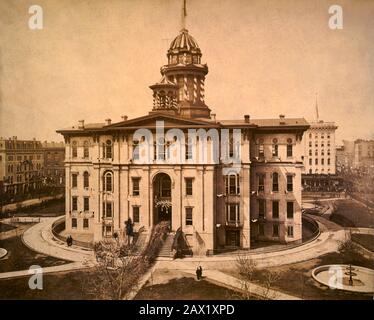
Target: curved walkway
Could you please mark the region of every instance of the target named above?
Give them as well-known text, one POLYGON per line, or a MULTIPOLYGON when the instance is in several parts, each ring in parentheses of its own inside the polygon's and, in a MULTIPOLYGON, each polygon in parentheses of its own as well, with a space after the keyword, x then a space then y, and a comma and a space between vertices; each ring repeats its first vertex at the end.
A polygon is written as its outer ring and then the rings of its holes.
MULTIPOLYGON (((241 253, 256 261, 258 267, 267 267, 287 264, 310 260, 327 253, 337 251, 341 242, 349 239, 350 231, 320 216, 312 216, 318 223, 320 228, 321 234, 314 240, 306 244, 291 248, 272 252, 249 252, 241 253)), ((93 251, 74 246, 70 247, 58 240, 54 239, 51 231, 51 227, 54 221, 60 217, 55 218, 42 218, 40 223, 33 226, 26 231, 23 236, 24 243, 30 248, 35 251, 58 258, 76 262, 95 263, 93 251)), ((226 267, 232 268, 236 261, 238 254, 237 252, 230 256, 203 256, 164 261, 161 258, 158 262, 158 268, 189 270, 195 270, 197 264, 201 264, 204 269, 217 269, 217 262, 221 270, 226 267)))
POLYGON ((22 237, 24 244, 33 250, 47 255, 66 260, 76 262, 89 262, 93 263, 95 261, 94 254, 92 250, 86 250, 76 246, 69 247, 61 242, 54 239, 51 229, 52 223, 61 217, 46 218, 41 218, 41 222, 33 226, 26 230, 22 237))

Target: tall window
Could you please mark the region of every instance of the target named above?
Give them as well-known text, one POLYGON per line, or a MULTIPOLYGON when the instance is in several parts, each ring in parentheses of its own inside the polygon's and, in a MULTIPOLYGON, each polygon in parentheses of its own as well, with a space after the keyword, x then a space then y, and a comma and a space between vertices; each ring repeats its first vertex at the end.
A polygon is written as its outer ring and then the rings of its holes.
POLYGON ((272 201, 272 217, 276 219, 280 218, 279 217, 279 201, 272 201))
POLYGON ((133 206, 133 222, 135 223, 139 223, 140 221, 140 207, 138 206, 133 206))
POLYGON ((77 158, 77 143, 78 142, 74 141, 72 143, 72 156, 73 158, 77 158))
POLYGON ((113 217, 113 207, 112 202, 106 201, 104 202, 103 203, 103 217, 109 218, 113 217))
POLYGON ((279 185, 278 181, 279 177, 278 173, 274 172, 272 176, 272 191, 274 192, 278 192, 279 190, 279 185))
POLYGON ((89 174, 86 170, 83 175, 83 182, 84 188, 88 188, 89 186, 89 174))
POLYGON ((259 157, 262 158, 264 157, 264 144, 262 143, 259 144, 259 150, 258 148, 259 152, 259 157))
POLYGON ((139 152, 139 141, 137 140, 133 140, 132 144, 133 150, 133 160, 139 160, 140 157, 139 152))
POLYGON ((318 165, 318 158, 316 158, 315 161, 315 165, 318 165))
POLYGON ((190 137, 188 137, 186 141, 185 148, 185 159, 188 160, 192 160, 193 158, 193 145, 192 138, 190 137))
POLYGON ((289 219, 293 219, 294 215, 294 203, 292 202, 287 202, 287 218, 289 219))
POLYGON ((74 173, 72 175, 71 187, 73 188, 77 188, 77 182, 78 174, 74 173))
POLYGON ((226 206, 227 214, 227 220, 230 222, 234 222, 236 223, 240 221, 239 208, 239 204, 229 204, 226 206))
POLYGON ((258 177, 258 190, 259 192, 263 192, 264 191, 265 179, 265 175, 263 174, 259 174, 258 177))
POLYGON ((231 195, 239 195, 240 193, 240 183, 239 176, 240 175, 236 174, 225 175, 225 184, 226 194, 231 195))
POLYGON ((279 235, 279 226, 278 224, 274 224, 273 227, 273 237, 278 237, 279 235))
POLYGON ((312 150, 310 148, 309 152, 309 156, 312 156, 312 150))
POLYGON ((258 199, 258 210, 259 218, 264 218, 265 216, 265 199, 258 199))
POLYGON ((186 178, 185 181, 186 191, 186 195, 192 195, 193 193, 193 179, 191 178, 186 178))
POLYGON ((331 161, 330 162, 330 158, 327 159, 327 164, 330 165, 331 161))
POLYGON ((157 154, 157 159, 160 160, 165 160, 165 145, 166 143, 164 138, 159 138, 157 142, 157 146, 156 150, 157 154))
POLYGON ((72 211, 78 211, 78 198, 75 196, 73 196, 72 199, 72 211))
POLYGON ((291 192, 292 190, 293 192, 293 176, 291 175, 287 175, 287 191, 291 192))
POLYGON ((288 226, 287 229, 287 236, 289 237, 293 237, 294 235, 294 230, 293 226, 288 226))
POLYGON ((186 211, 185 224, 188 225, 193 225, 193 208, 191 207, 186 207, 185 209, 186 211))
POLYGON ((139 196, 140 194, 140 178, 136 177, 137 178, 132 178, 132 185, 133 187, 132 192, 133 196, 139 196))
POLYGON ((293 155, 293 150, 292 139, 288 139, 287 142, 287 157, 292 157, 293 155))
POLYGON ((88 229, 89 227, 89 219, 85 218, 83 220, 83 227, 84 229, 88 229))
POLYGON ((72 228, 77 228, 77 219, 76 218, 72 218, 72 228))
MULTIPOLYGON (((275 143, 274 142, 271 149, 273 157, 278 157, 278 145, 275 143)), ((276 140, 275 138, 274 140, 276 140)))
POLYGON ((89 197, 84 197, 84 211, 89 211, 89 197))
POLYGON ((112 142, 111 140, 107 140, 104 145, 104 158, 107 159, 112 159, 113 157, 113 149, 112 142))
POLYGON ((309 158, 309 165, 312 165, 312 158, 309 158))
POLYGON ((322 158, 321 161, 321 165, 324 165, 324 158, 322 158))
POLYGON ((84 141, 83 154, 84 158, 89 158, 89 145, 88 141, 84 141))
POLYGON ((104 174, 104 179, 103 190, 107 192, 112 192, 113 190, 113 176, 112 172, 107 172, 105 173, 104 174))

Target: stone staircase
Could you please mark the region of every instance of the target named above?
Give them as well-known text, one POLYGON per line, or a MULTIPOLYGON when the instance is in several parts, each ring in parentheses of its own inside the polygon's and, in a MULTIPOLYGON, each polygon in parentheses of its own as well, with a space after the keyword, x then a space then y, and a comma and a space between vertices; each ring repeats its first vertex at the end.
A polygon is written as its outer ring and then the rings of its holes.
POLYGON ((172 247, 174 240, 175 234, 173 233, 169 233, 162 246, 159 252, 158 257, 167 258, 172 258, 172 247))

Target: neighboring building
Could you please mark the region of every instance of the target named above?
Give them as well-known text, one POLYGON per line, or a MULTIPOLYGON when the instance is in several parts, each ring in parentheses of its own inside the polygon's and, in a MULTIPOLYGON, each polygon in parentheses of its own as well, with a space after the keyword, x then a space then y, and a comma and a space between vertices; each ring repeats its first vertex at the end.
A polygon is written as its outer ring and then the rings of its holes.
POLYGON ((334 122, 325 122, 321 120, 317 122, 310 122, 310 127, 304 136, 304 158, 305 174, 325 174, 334 175, 336 172, 336 157, 335 134, 337 127, 334 122))
POLYGON ((40 141, 32 140, 18 140, 15 136, 8 139, 0 138, 0 183, 3 187, 1 191, 10 194, 17 194, 34 190, 40 187, 42 183, 43 153, 40 141))
POLYGON ((42 143, 43 157, 44 161, 43 168, 43 176, 46 178, 45 183, 49 185, 58 186, 65 186, 65 169, 64 165, 65 155, 65 146, 63 142, 49 142, 45 141, 42 143))
POLYGON ((354 168, 359 169, 365 172, 367 172, 374 173, 374 140, 365 140, 359 139, 354 141, 354 168))
MULTIPOLYGON (((303 141, 304 145, 304 171, 302 177, 303 192, 339 192, 342 190, 341 179, 336 176, 336 156, 335 133, 337 127, 334 122, 325 122, 321 120, 314 122, 310 122, 310 129, 305 133, 303 141)), ((318 117, 318 108, 317 110, 317 119, 318 117)))
POLYGON ((0 138, 0 192, 9 196, 18 195, 35 191, 46 185, 64 186, 65 167, 64 169, 65 148, 64 143, 53 143, 46 142, 42 143, 34 138, 33 140, 19 140, 15 136, 8 139, 0 138))
POLYGON ((92 235, 94 242, 113 235, 115 231, 123 236, 125 222, 131 217, 135 230, 144 229, 147 233, 160 221, 170 222, 172 232, 182 231, 189 246, 195 254, 205 254, 208 250, 231 247, 249 248, 251 240, 267 240, 285 243, 302 240, 301 191, 302 156, 303 152, 302 135, 310 126, 303 118, 289 119, 282 115, 276 119, 255 120, 246 115, 240 120, 217 120, 205 102, 205 77, 209 71, 207 65, 201 63, 201 52, 196 40, 183 28, 177 37, 173 40, 167 53, 168 64, 161 68, 162 80, 150 87, 153 92, 153 108, 148 115, 132 119, 123 116, 123 121, 112 123, 110 119, 101 124, 85 124, 82 119, 77 126, 56 131, 64 136, 66 144, 66 228, 68 233, 74 235, 81 234, 92 235), (178 132, 184 134, 183 148, 172 151, 167 148, 180 140, 176 136, 178 132), (222 134, 222 129, 230 129, 230 135, 228 141, 219 136, 219 144, 214 143, 216 139, 215 132, 222 134), (162 123, 165 130, 174 129, 173 134, 166 134, 165 138, 159 136, 158 129, 162 123), (239 162, 234 165, 226 164, 224 160, 227 155, 231 157, 238 155, 239 162), (148 129, 150 133, 134 134, 138 128, 148 129), (144 154, 150 155, 150 162, 141 162, 144 154), (192 134, 193 129, 201 130, 197 138, 192 134), (239 130, 239 142, 235 138, 233 130, 239 130), (178 160, 169 161, 177 152, 178 160), (214 161, 215 152, 219 152, 218 161, 214 161), (207 151, 202 161, 202 151, 207 151))
POLYGON ((354 154, 354 142, 352 141, 343 140, 343 145, 341 146, 337 146, 336 149, 336 166, 337 172, 340 172, 349 171, 353 169, 354 154))

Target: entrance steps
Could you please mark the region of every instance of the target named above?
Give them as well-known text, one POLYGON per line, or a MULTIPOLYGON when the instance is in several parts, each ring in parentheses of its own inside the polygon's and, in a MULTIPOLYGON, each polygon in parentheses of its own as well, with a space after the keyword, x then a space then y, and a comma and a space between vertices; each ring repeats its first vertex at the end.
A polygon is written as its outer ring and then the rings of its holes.
POLYGON ((164 241, 164 242, 158 254, 158 257, 165 258, 172 258, 172 248, 174 240, 175 234, 173 233, 169 233, 164 241))

